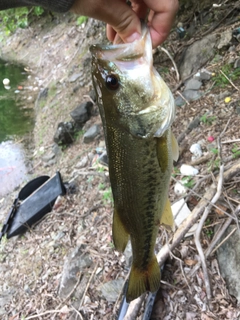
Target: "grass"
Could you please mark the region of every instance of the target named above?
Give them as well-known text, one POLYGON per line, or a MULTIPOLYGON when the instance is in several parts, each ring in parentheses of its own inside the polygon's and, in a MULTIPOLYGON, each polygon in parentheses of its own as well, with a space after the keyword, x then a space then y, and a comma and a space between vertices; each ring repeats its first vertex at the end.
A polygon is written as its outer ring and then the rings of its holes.
MULTIPOLYGON (((232 65, 228 64, 227 64, 222 67, 221 71, 233 82, 239 79, 240 75, 240 68, 234 68, 232 65)), ((215 81, 215 86, 222 88, 230 84, 228 79, 219 71, 213 78, 214 83, 215 81)))
POLYGON ((204 115, 200 117, 200 121, 205 124, 208 125, 212 125, 212 123, 216 120, 216 116, 209 116, 206 112, 204 115))
POLYGON ((113 203, 113 200, 112 191, 110 187, 103 192, 103 195, 102 199, 105 204, 109 203, 113 203))
POLYGON ((232 151, 233 155, 234 158, 238 158, 240 155, 240 149, 239 148, 235 143, 234 146, 231 151, 232 151))
POLYGON ((184 177, 182 180, 184 186, 191 189, 192 188, 194 187, 195 183, 195 182, 192 176, 186 176, 188 177, 184 177))

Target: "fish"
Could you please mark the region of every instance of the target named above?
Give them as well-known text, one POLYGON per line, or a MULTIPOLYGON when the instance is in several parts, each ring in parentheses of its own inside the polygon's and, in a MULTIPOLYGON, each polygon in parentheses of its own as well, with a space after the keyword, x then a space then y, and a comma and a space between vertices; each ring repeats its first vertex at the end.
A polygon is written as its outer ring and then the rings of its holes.
POLYGON ((173 163, 178 157, 178 147, 177 142, 172 133, 171 128, 175 114, 175 108, 174 99, 169 88, 153 66, 152 46, 150 33, 148 27, 143 23, 141 38, 131 43, 124 43, 112 45, 103 45, 97 44, 90 47, 90 51, 92 55, 92 78, 103 126, 108 158, 110 180, 114 202, 112 232, 113 241, 116 249, 123 252, 130 238, 132 249, 132 263, 126 296, 127 303, 134 300, 146 291, 155 292, 160 288, 160 269, 154 251, 155 245, 160 223, 172 226, 173 222, 168 192, 173 163))

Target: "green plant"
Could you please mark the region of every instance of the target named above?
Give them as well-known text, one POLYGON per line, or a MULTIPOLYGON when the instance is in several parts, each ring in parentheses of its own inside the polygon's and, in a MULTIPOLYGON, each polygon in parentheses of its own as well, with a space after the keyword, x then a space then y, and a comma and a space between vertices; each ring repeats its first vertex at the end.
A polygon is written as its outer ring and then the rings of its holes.
POLYGON ((208 228, 207 230, 206 228, 206 234, 208 238, 211 238, 212 237, 214 232, 213 232, 212 228, 208 228))
POLYGON ((189 176, 185 177, 182 179, 183 185, 187 187, 188 188, 192 188, 195 184, 195 182, 192 176, 189 176))
POLYGON ((2 21, 2 25, 7 35, 14 32, 18 28, 24 28, 28 27, 29 23, 29 18, 32 17, 41 16, 44 11, 45 10, 40 7, 34 7, 34 9, 32 9, 28 7, 20 7, 22 8, 7 9, 9 10, 0 11, 0 20, 2 21))
POLYGON ((205 124, 210 125, 212 124, 215 119, 216 121, 216 116, 209 116, 207 113, 205 114, 204 115, 200 117, 200 121, 204 123, 205 124))
POLYGON ((99 182, 98 189, 100 190, 104 190, 106 186, 104 185, 106 184, 100 183, 99 182))
MULTIPOLYGON (((0 252, 2 253, 4 250, 4 248, 7 242, 7 235, 6 234, 2 237, 0 245, 0 252)), ((2 226, 0 226, 0 231, 2 228, 2 226)))
POLYGON ((87 22, 88 21, 88 17, 84 16, 80 16, 79 18, 78 16, 76 23, 78 26, 83 24, 87 22))
POLYGON ((113 241, 110 241, 109 244, 110 248, 114 249, 115 247, 113 241))
POLYGON ((103 198, 102 198, 104 203, 106 203, 104 204, 111 202, 109 203, 113 202, 112 192, 111 188, 109 188, 103 192, 103 198))
POLYGON ((212 148, 211 151, 214 155, 218 155, 218 149, 216 148, 212 148))
POLYGON ((74 136, 75 140, 77 140, 84 135, 84 131, 83 130, 79 130, 81 131, 75 132, 74 136))
POLYGON ((222 67, 221 71, 217 72, 217 74, 213 77, 214 83, 215 81, 215 86, 222 87, 222 88, 230 84, 228 78, 232 81, 233 81, 237 80, 240 76, 240 68, 235 68, 231 65, 229 64, 227 64, 222 67))
POLYGON ((180 170, 176 167, 174 167, 173 170, 172 176, 175 177, 180 174, 180 170))
POLYGON ((232 151, 234 159, 235 158, 236 158, 240 156, 240 149, 239 148, 235 143, 234 146, 231 151, 232 151))
POLYGON ((105 170, 103 166, 98 166, 97 169, 98 172, 101 173, 105 171, 103 170, 105 170))
POLYGON ((208 161, 208 171, 214 170, 219 168, 220 166, 220 159, 218 158, 213 160, 212 159, 209 163, 208 161))

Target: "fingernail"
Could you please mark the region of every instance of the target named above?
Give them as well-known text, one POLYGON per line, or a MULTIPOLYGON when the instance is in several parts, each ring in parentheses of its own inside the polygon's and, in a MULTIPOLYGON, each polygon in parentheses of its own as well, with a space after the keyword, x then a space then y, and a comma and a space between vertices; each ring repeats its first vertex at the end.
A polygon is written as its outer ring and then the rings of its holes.
POLYGON ((141 38, 141 34, 140 34, 137 32, 134 33, 130 36, 125 39, 125 41, 130 43, 136 40, 139 40, 141 38))

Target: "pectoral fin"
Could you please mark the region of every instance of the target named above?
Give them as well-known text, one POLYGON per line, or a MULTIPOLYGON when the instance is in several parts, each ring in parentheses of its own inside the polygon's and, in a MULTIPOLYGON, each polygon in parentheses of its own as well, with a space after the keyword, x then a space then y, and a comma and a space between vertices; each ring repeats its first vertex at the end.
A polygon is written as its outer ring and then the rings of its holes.
POLYGON ((174 226, 174 220, 171 208, 171 205, 169 199, 167 199, 166 202, 164 210, 162 216, 160 220, 160 224, 162 224, 168 227, 171 227, 172 230, 174 226))
POLYGON ((129 239, 129 235, 126 230, 119 216, 119 214, 116 209, 114 209, 113 222, 112 230, 113 238, 114 245, 117 250, 121 252, 125 252, 124 251, 129 239))
POLYGON ((179 157, 179 148, 178 143, 173 133, 171 131, 171 138, 172 148, 173 160, 177 161, 179 157))

